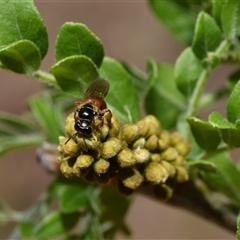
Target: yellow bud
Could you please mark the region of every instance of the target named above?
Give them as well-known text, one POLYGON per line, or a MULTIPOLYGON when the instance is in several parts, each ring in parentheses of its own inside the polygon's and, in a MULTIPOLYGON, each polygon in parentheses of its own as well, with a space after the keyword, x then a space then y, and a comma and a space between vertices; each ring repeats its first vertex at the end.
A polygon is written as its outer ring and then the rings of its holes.
POLYGON ((178 183, 182 183, 187 181, 189 178, 187 170, 183 167, 181 166, 177 166, 176 169, 177 169, 176 180, 178 183))
POLYGON ((104 142, 100 148, 100 152, 102 157, 106 159, 112 158, 112 157, 116 156, 119 151, 120 151, 122 146, 121 147, 121 143, 119 139, 115 138, 109 138, 107 142, 104 142))
POLYGON ((150 160, 154 162, 161 162, 161 154, 156 153, 152 153, 150 157, 150 160))
POLYGON ((135 189, 139 187, 142 183, 143 181, 143 177, 138 170, 131 168, 124 168, 120 173, 120 177, 124 186, 131 189, 135 189))
POLYGON ((162 159, 168 161, 174 161, 179 155, 175 148, 171 147, 168 148, 164 151, 161 153, 162 159))
POLYGON ((137 139, 139 138, 139 129, 137 125, 133 124, 125 124, 122 129, 123 138, 125 139, 127 143, 131 143, 137 139))
POLYGON ((144 175, 147 181, 154 185, 165 182, 169 175, 167 171, 163 166, 162 164, 154 162, 149 162, 144 170, 144 175))
POLYGON ((136 148, 138 149, 134 149, 133 152, 133 158, 135 159, 136 163, 144 163, 150 160, 150 156, 151 156, 150 152, 148 150, 144 149, 136 148))
POLYGON ((74 128, 75 122, 74 116, 74 113, 72 113, 66 118, 65 123, 65 130, 68 136, 70 137, 77 132, 76 131, 74 128))
POLYGON ((103 141, 105 140, 109 133, 109 126, 105 124, 101 127, 100 134, 100 140, 103 141))
POLYGON ((155 196, 163 201, 167 201, 171 198, 173 194, 173 190, 172 188, 165 184, 162 184, 154 186, 154 189, 153 189, 155 196))
POLYGON ((133 145, 132 145, 134 149, 139 148, 144 148, 146 142, 145 138, 142 137, 140 138, 135 141, 134 141, 133 145))
POLYGON ((61 163, 60 168, 61 171, 65 177, 70 178, 74 177, 73 169, 71 165, 70 166, 68 161, 65 161, 61 163))
POLYGON ((93 165, 93 167, 94 171, 98 174, 102 174, 106 173, 109 168, 110 164, 108 161, 102 158, 100 158, 100 159, 96 161, 93 165))
POLYGON ((177 150, 180 155, 185 156, 190 152, 190 144, 189 144, 186 142, 179 142, 179 143, 175 145, 175 149, 177 150))
POLYGON ((153 135, 154 134, 158 136, 159 134, 160 136, 161 131, 161 127, 160 123, 156 117, 152 115, 149 115, 145 117, 144 120, 149 127, 148 135, 147 136, 153 135))
POLYGON ((158 139, 157 135, 154 134, 152 135, 147 139, 145 147, 150 151, 153 152, 157 150, 158 148, 158 143, 159 137, 158 139))
POLYGON ((58 149, 61 154, 65 156, 76 157, 79 153, 79 149, 77 143, 72 139, 71 138, 68 142, 68 138, 61 136, 59 138, 59 143, 60 141, 58 149))
POLYGON ((140 136, 145 138, 149 136, 148 131, 149 133, 150 125, 148 124, 149 123, 144 120, 146 119, 143 119, 141 120, 136 123, 137 129, 137 136, 140 137, 140 136))
POLYGON ((118 137, 118 136, 120 132, 120 123, 118 117, 114 114, 113 113, 111 120, 111 126, 109 132, 109 137, 118 137))
POLYGON ((170 162, 175 166, 184 166, 186 164, 186 160, 183 156, 179 155, 173 162, 170 162))
POLYGON ((180 142, 184 141, 183 140, 183 138, 181 134, 177 132, 173 132, 172 134, 171 132, 170 139, 171 145, 174 146, 180 142))
POLYGON ((161 161, 161 163, 167 171, 169 175, 169 177, 174 177, 176 173, 176 169, 170 162, 166 161, 161 161))
POLYGON ((170 133, 167 131, 162 131, 160 137, 159 141, 158 142, 159 146, 159 150, 162 151, 168 148, 170 144, 170 133))
POLYGON ((122 168, 127 167, 133 166, 136 162, 136 161, 133 157, 133 155, 132 151, 128 148, 126 148, 122 150, 118 153, 117 157, 117 161, 122 168))
POLYGON ((129 188, 125 187, 123 183, 119 180, 118 183, 118 189, 120 193, 127 196, 132 194, 134 190, 129 188))
POLYGON ((80 168, 81 169, 88 168, 90 165, 91 167, 91 165, 94 160, 92 156, 83 154, 79 156, 76 161, 74 165, 75 166, 80 168))

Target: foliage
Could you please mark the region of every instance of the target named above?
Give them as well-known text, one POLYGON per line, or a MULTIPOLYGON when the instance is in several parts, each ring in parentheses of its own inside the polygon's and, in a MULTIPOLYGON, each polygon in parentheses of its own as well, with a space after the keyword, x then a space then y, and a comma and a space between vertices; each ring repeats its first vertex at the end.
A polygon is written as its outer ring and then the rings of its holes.
MULTIPOLYGON (((39 146, 45 142, 58 143, 58 136, 64 135, 64 114, 69 110, 76 97, 82 97, 88 85, 98 77, 106 78, 110 83, 110 91, 106 99, 109 106, 118 116, 123 123, 139 121, 142 112, 155 115, 161 122, 163 128, 170 130, 178 129, 192 145, 192 150, 188 157, 188 164, 191 182, 201 181, 205 188, 201 189, 202 195, 207 197, 212 208, 218 211, 217 216, 231 215, 238 226, 237 235, 239 240, 239 216, 237 222, 237 216, 240 209, 240 168, 235 165, 228 153, 233 149, 240 147, 240 69, 230 75, 222 88, 208 93, 204 92, 206 84, 215 68, 227 63, 238 63, 240 59, 240 34, 239 1, 223 0, 180 1, 176 0, 149 0, 150 7, 159 21, 169 29, 175 37, 187 46, 178 58, 174 66, 157 62, 150 58, 147 63, 147 74, 143 74, 129 63, 122 63, 104 55, 104 46, 98 37, 84 24, 67 22, 60 28, 55 47, 55 62, 48 73, 39 69, 48 48, 48 39, 45 25, 32 0, 6 1, 1 3, 0 16, 0 68, 42 80, 48 87, 40 94, 29 99, 30 112, 20 117, 0 111, 0 156, 16 149, 28 146, 39 146), (200 119, 201 111, 227 96, 228 100, 226 106, 226 114, 213 111, 207 119, 200 119), (219 207, 209 196, 209 192, 223 194, 227 200, 219 207), (118 95, 114 94, 111 89, 118 89, 118 95), (140 110, 140 102, 144 104, 140 110)), ((10 208, 3 200, 0 204, 0 222, 19 221, 19 235, 23 238, 49 239, 60 236, 64 239, 89 239, 114 238, 118 230, 130 235, 129 229, 123 221, 130 203, 130 198, 119 195, 114 188, 97 186, 66 179, 58 176, 35 205, 27 211, 19 213, 10 208), (59 202, 59 209, 52 210, 50 205, 56 198, 59 202), (113 206, 117 201, 118 207, 113 206)), ((228 226, 227 220, 221 217, 222 224, 228 226)), ((185 197, 191 196, 191 192, 187 192, 185 197)))

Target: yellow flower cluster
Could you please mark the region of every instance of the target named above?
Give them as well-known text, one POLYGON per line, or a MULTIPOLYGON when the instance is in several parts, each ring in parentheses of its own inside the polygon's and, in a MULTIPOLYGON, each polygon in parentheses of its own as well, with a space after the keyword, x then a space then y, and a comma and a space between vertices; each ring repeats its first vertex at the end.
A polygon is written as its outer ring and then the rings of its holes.
MULTIPOLYGON (((155 193, 158 197, 166 200, 170 198, 174 187, 177 183, 181 183, 188 180, 188 174, 185 165, 186 162, 185 157, 188 153, 190 149, 190 145, 184 141, 181 135, 176 132, 172 133, 161 129, 160 123, 154 116, 150 115, 134 124, 126 124, 121 126, 119 120, 113 113, 111 119, 104 119, 100 131, 93 130, 91 138, 83 138, 80 134, 67 142, 68 137, 59 137, 60 143, 59 148, 61 165, 60 168, 62 173, 69 178, 83 178, 88 181, 106 183, 113 181, 118 183, 119 189, 122 193, 129 194, 142 185, 152 185, 155 193)), ((66 120, 66 134, 70 137, 76 133, 74 126, 75 120, 72 113, 66 120)))

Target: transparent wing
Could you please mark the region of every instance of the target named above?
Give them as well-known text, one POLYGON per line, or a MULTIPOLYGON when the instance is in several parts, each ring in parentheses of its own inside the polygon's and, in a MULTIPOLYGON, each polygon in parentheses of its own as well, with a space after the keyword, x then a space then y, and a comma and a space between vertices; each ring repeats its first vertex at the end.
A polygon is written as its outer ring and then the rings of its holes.
POLYGON ((109 88, 109 82, 104 79, 100 78, 98 79, 97 79, 90 85, 86 91, 85 96, 86 97, 98 97, 104 99, 108 92, 109 88))

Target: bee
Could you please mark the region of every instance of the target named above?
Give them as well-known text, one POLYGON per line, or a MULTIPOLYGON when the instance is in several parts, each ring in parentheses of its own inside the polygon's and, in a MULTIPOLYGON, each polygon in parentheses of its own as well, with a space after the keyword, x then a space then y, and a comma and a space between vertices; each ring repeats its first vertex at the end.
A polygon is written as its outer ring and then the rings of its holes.
POLYGON ((111 115, 111 111, 107 108, 107 104, 104 100, 109 90, 109 82, 104 79, 100 78, 92 83, 88 88, 85 93, 84 98, 79 102, 75 102, 76 109, 74 113, 74 117, 75 121, 74 128, 77 132, 69 138, 66 143, 72 138, 79 134, 84 138, 92 136, 93 130, 99 131, 103 125, 103 117, 107 114, 111 115))

